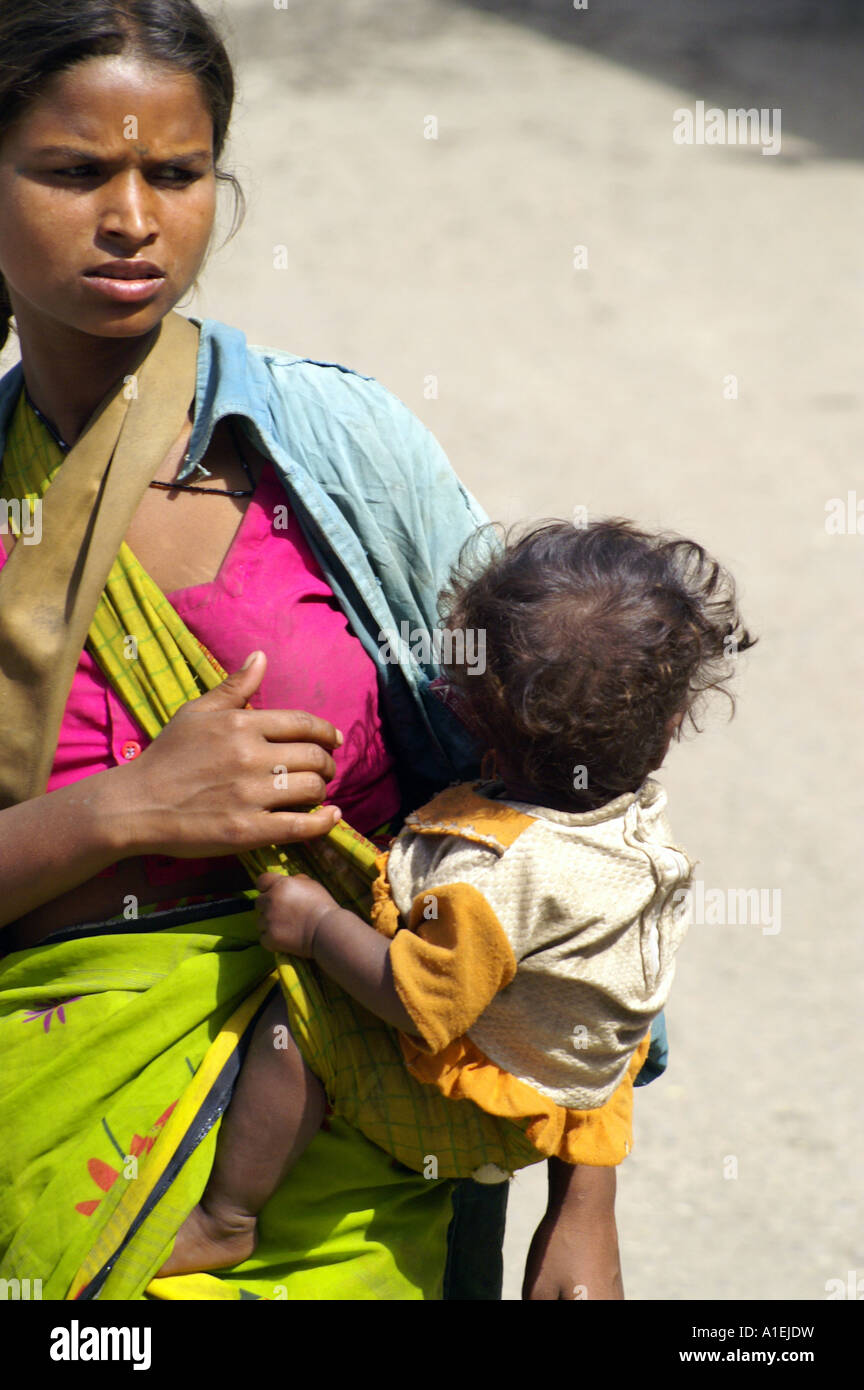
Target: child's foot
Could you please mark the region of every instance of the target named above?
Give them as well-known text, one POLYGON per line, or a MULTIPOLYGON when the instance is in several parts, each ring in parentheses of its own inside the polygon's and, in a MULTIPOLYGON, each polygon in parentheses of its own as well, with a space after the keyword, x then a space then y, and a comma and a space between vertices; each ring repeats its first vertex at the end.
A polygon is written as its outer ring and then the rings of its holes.
POLYGON ((255 1216, 234 1210, 206 1210, 200 1203, 192 1211, 180 1228, 173 1250, 155 1277, 163 1277, 231 1267, 244 1261, 254 1252, 257 1236, 257 1221, 255 1216))

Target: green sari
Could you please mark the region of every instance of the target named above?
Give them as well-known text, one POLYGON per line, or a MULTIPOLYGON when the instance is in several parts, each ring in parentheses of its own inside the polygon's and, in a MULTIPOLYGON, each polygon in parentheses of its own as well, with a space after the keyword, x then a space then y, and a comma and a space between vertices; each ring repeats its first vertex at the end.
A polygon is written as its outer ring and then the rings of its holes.
MULTIPOLYGON (((154 1280, 183 1221, 202 1194, 209 1175, 219 1124, 255 1020, 276 982, 273 957, 259 946, 251 888, 234 899, 138 909, 138 915, 63 931, 0 962, 0 1133, 0 1278, 40 1281, 44 1299, 432 1299, 441 1298, 454 1185, 412 1173, 333 1116, 261 1214, 254 1257, 228 1272, 154 1280)), ((87 639, 112 684, 152 738, 183 703, 219 683, 225 674, 187 629, 125 545, 117 556, 87 639), (136 637, 134 660, 129 660, 128 636, 136 637)), ((366 911, 376 850, 365 838, 341 823, 327 840, 242 856, 253 879, 264 870, 311 873, 354 910, 366 911)), ((46 492, 63 458, 21 397, 8 440, 3 470, 18 496, 40 497, 46 492)), ((281 974, 295 989, 315 988, 314 966, 282 958, 281 974)), ((370 1017, 357 1007, 357 1027, 365 1028, 370 1017)))
POLYGON ((256 1014, 273 986, 273 958, 260 947, 248 899, 185 909, 187 922, 162 926, 185 910, 115 924, 115 929, 42 944, 7 957, 0 967, 0 1047, 5 1062, 0 1121, 4 1135, 0 1165, 0 1268, 4 1278, 41 1279, 43 1298, 440 1299, 453 1184, 429 1182, 403 1168, 336 1118, 318 1135, 260 1217, 260 1243, 253 1257, 231 1272, 150 1282, 166 1257, 181 1222, 200 1198, 209 1175, 219 1121, 256 1014))

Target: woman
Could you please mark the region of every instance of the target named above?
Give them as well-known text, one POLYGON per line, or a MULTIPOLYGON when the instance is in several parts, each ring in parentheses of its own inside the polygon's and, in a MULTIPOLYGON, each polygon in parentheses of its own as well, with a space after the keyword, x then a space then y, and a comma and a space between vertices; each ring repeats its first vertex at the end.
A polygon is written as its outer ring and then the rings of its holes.
MULTIPOLYGON (((270 960, 258 947, 242 855, 318 840, 335 825, 334 804, 366 836, 397 828, 405 814, 451 781, 476 775, 477 748, 429 686, 435 669, 380 658, 383 633, 434 626, 436 599, 462 543, 484 517, 426 430, 378 384, 341 368, 248 348, 241 332, 214 321, 187 321, 173 312, 194 281, 209 247, 234 88, 230 63, 207 19, 187 0, 0 0, 0 313, 15 317, 23 362, 0 382, 3 503, 44 494, 44 529, 0 535, 0 662, 4 724, 0 744, 3 950, 0 1019, 6 1074, 0 1121, 15 1138, 0 1173, 0 1267, 6 1277, 42 1277, 46 1297, 414 1298, 499 1296, 503 1190, 428 1181, 400 1168, 339 1122, 322 1131, 263 1216, 256 1256, 226 1275, 152 1282, 179 1223, 200 1195, 243 1040, 270 987, 270 960), (232 675, 189 705, 189 684, 166 700, 154 728, 127 687, 140 667, 137 630, 170 655, 168 678, 204 676, 200 653, 177 656, 190 631, 232 675), (117 641, 100 643, 99 613, 114 613, 117 641), (134 598, 134 622, 115 595, 127 579, 134 598)), ((526 1297, 569 1297, 586 1284, 594 1297, 621 1297, 614 1219, 614 1170, 550 1170, 550 1209, 531 1248, 526 1297)))

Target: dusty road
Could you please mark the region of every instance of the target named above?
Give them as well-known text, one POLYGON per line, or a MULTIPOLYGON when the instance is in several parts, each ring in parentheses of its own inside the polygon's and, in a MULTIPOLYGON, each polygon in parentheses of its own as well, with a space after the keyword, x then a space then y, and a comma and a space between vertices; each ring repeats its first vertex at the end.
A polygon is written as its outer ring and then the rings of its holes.
MULTIPOLYGON (((668 1017, 672 1059, 665 1078, 638 1093, 636 1149, 619 1172, 619 1220, 627 1293, 631 1299, 824 1299, 827 1280, 863 1270, 860 994, 864 952, 860 882, 863 535, 826 531, 826 503, 864 490, 861 462, 861 257, 860 38, 832 26, 773 35, 769 26, 714 31, 706 6, 652 5, 653 27, 635 5, 606 6, 596 17, 554 4, 557 35, 442 0, 232 1, 226 8, 243 89, 232 156, 251 199, 241 234, 212 260, 201 294, 188 308, 243 326, 250 340, 348 364, 379 377, 425 420, 486 509, 496 518, 621 514, 698 537, 736 571, 746 618, 763 640, 741 663, 738 717, 728 725, 721 705, 702 736, 675 749, 664 772, 674 830, 700 862, 705 888, 778 890, 783 914, 772 924, 694 925, 682 952, 668 1017), (782 150, 772 157, 751 146, 674 144, 673 112, 697 103, 782 108, 782 150)), ((512 1190, 506 1297, 518 1298, 524 1251, 543 1202, 536 1169, 512 1190)))

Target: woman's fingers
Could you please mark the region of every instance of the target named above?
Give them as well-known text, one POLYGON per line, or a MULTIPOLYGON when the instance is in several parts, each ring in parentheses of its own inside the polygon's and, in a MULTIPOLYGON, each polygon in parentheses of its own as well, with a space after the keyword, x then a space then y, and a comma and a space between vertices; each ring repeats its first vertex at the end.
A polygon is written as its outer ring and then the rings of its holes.
POLYGON ((331 722, 307 711, 272 708, 262 709, 247 708, 236 712, 253 732, 270 741, 280 743, 299 743, 321 745, 327 748, 336 748, 343 743, 343 735, 331 722))
POLYGON ((341 818, 341 812, 338 807, 329 806, 306 812, 275 811, 267 814, 263 840, 257 837, 254 847, 259 847, 263 844, 279 844, 316 839, 328 833, 341 818))
MULTIPOLYGON (((334 807, 311 812, 305 808, 320 807, 337 770, 330 750, 340 745, 342 734, 326 719, 298 710, 258 710, 205 704, 206 695, 182 707, 135 763, 124 770, 137 810, 136 821, 144 853, 161 853, 179 857, 200 857, 325 836, 340 817, 334 807)), ((241 691, 226 689, 227 682, 213 692, 223 700, 240 698, 241 691)))
POLYGON ((262 751, 262 756, 269 765, 267 770, 273 774, 276 790, 285 790, 288 781, 304 778, 317 781, 321 786, 312 794, 322 799, 325 785, 337 775, 335 762, 326 749, 317 744, 297 743, 272 743, 268 741, 262 751))
POLYGON ((324 798, 327 784, 336 776, 336 766, 329 750, 341 746, 343 735, 328 721, 303 711, 270 709, 266 710, 233 710, 223 716, 227 724, 226 733, 242 741, 248 750, 254 749, 254 761, 264 775, 272 775, 277 802, 313 805, 324 798))

